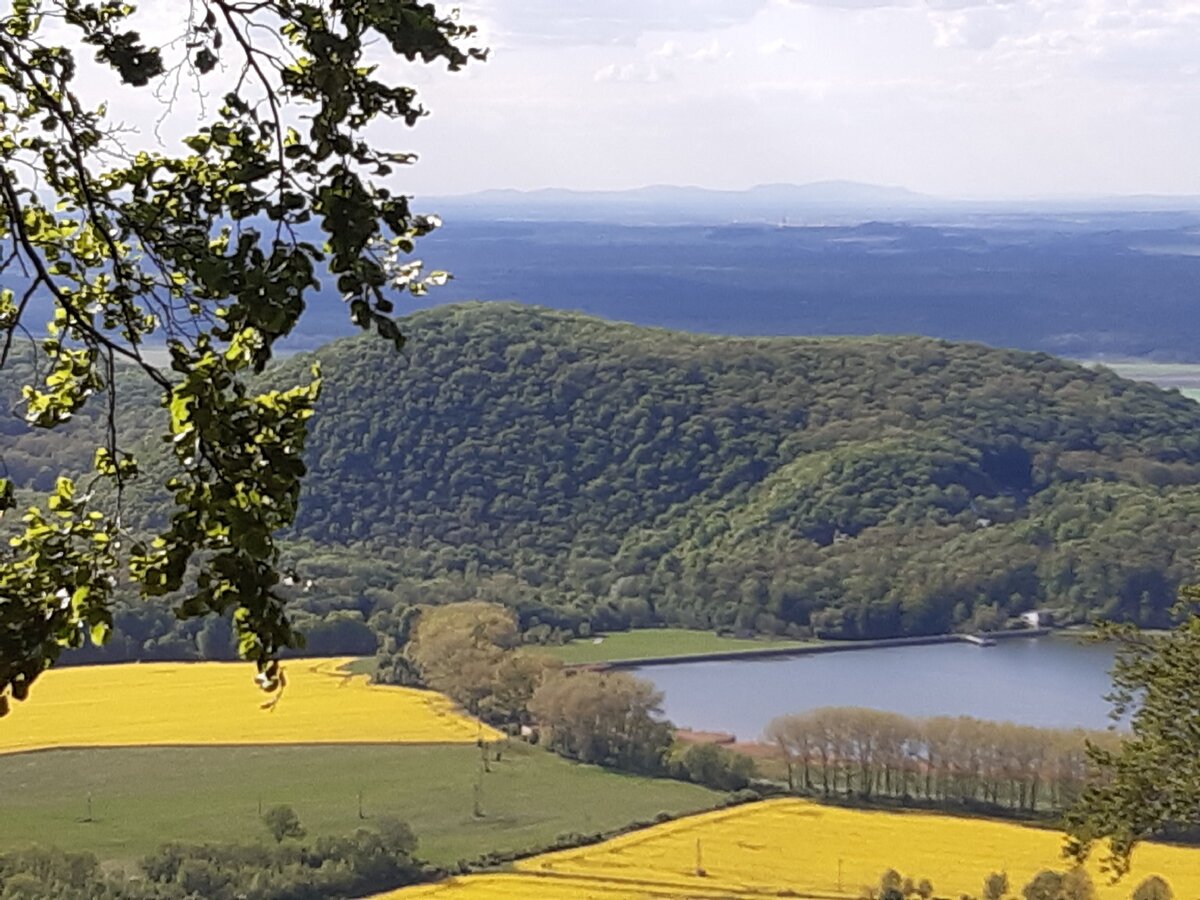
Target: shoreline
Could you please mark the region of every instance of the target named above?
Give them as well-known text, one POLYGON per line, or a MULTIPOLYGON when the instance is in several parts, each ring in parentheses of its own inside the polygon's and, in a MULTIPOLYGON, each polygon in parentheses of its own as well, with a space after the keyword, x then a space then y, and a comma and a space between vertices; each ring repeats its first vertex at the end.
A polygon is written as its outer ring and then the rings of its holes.
POLYGON ((801 646, 755 648, 750 649, 613 660, 602 662, 568 664, 565 668, 595 671, 617 671, 647 667, 702 662, 752 660, 899 647, 963 643, 984 647, 999 640, 1042 637, 1053 633, 1051 628, 1031 628, 973 634, 950 634, 859 640, 831 641, 801 646))

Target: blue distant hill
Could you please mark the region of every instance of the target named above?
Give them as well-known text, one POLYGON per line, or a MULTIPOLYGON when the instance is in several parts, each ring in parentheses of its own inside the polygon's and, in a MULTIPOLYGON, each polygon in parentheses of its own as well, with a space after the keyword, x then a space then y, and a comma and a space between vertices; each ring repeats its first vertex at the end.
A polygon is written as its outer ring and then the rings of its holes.
MULTIPOLYGON (((739 223, 720 225, 633 225, 591 221, 490 221, 457 217, 447 210, 445 227, 422 241, 417 253, 430 267, 452 270, 456 279, 422 301, 401 301, 401 310, 469 299, 514 300, 640 324, 736 335, 918 334, 1088 358, 1146 357, 1172 361, 1200 360, 1200 220, 1186 212, 1096 213, 1091 220, 1046 214, 1010 214, 955 224, 882 221, 816 226, 739 223)), ((315 301, 292 347, 311 347, 350 331, 342 304, 332 297, 315 301)))
MULTIPOLYGON (((416 254, 430 268, 451 270, 456 279, 421 300, 399 298, 398 312, 464 300, 512 300, 638 324, 733 335, 917 334, 1087 358, 1200 361, 1200 201, 1195 198, 1127 197, 1035 202, 950 201, 896 188, 841 181, 804 185, 763 185, 742 192, 661 185, 629 191, 491 191, 461 197, 417 198, 414 209, 441 214, 447 224, 420 243, 416 254)), ((325 292, 310 299, 308 313, 286 346, 306 350, 355 331, 328 278, 325 292)), ((34 308, 31 327, 48 311, 34 308)))

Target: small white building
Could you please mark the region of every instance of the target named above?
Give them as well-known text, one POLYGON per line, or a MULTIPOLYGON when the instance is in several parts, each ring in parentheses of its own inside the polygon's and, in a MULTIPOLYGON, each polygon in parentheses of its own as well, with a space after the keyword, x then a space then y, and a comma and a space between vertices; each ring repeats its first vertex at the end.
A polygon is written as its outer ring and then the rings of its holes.
POLYGON ((1038 611, 1028 611, 1020 614, 1019 618, 1027 627, 1036 629, 1042 627, 1042 614, 1038 611))

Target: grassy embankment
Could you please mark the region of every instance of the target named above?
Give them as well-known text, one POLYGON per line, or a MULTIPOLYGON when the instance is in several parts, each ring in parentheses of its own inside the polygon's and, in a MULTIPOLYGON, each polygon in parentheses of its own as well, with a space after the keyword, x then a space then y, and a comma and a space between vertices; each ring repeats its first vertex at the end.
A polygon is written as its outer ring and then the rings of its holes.
POLYGON ((567 664, 581 664, 696 654, 723 653, 733 654, 753 650, 807 646, 814 642, 767 638, 744 639, 720 636, 712 632, 673 628, 651 628, 612 633, 596 636, 603 639, 597 643, 595 638, 579 639, 560 646, 536 647, 536 651, 551 655, 567 664))

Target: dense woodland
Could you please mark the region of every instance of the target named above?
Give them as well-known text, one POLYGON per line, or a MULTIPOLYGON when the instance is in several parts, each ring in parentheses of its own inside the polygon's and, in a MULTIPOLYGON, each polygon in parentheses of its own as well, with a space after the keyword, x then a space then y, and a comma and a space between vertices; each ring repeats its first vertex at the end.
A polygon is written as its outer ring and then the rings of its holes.
POLYGON ((443 873, 430 869, 414 857, 417 841, 406 823, 385 819, 345 837, 324 836, 300 844, 306 833, 290 808, 280 807, 270 812, 290 813, 290 829, 271 828, 276 844, 196 844, 168 843, 140 861, 130 872, 103 865, 93 854, 37 847, 0 854, 0 896, 14 900, 188 900, 199 897, 209 900, 317 900, 321 898, 359 896, 437 877, 443 873))
MULTIPOLYGON (((402 355, 364 338, 340 341, 283 363, 280 381, 319 359, 326 385, 308 445, 309 476, 295 531, 290 537, 295 617, 309 633, 309 652, 371 653, 379 637, 403 638, 406 611, 418 604, 482 598, 514 606, 529 640, 558 640, 592 631, 661 624, 734 631, 858 638, 999 627, 1024 610, 1049 609, 1067 623, 1103 616, 1160 627, 1180 583, 1191 577, 1200 499, 1200 406, 1179 395, 1042 355, 914 337, 729 339, 646 329, 514 304, 466 304, 417 313, 404 323, 412 342, 402 355)), ((116 636, 103 657, 227 655, 230 637, 223 622, 176 622, 167 603, 147 606, 131 599, 118 610, 116 636)), ((94 445, 94 424, 85 417, 52 440, 9 417, 2 424, 4 465, 19 485, 42 487, 61 462, 85 466, 94 445)), ((145 471, 125 496, 125 519, 134 529, 156 523, 158 481, 145 427, 161 411, 148 389, 142 407, 122 410, 122 441, 142 448, 145 471)))

